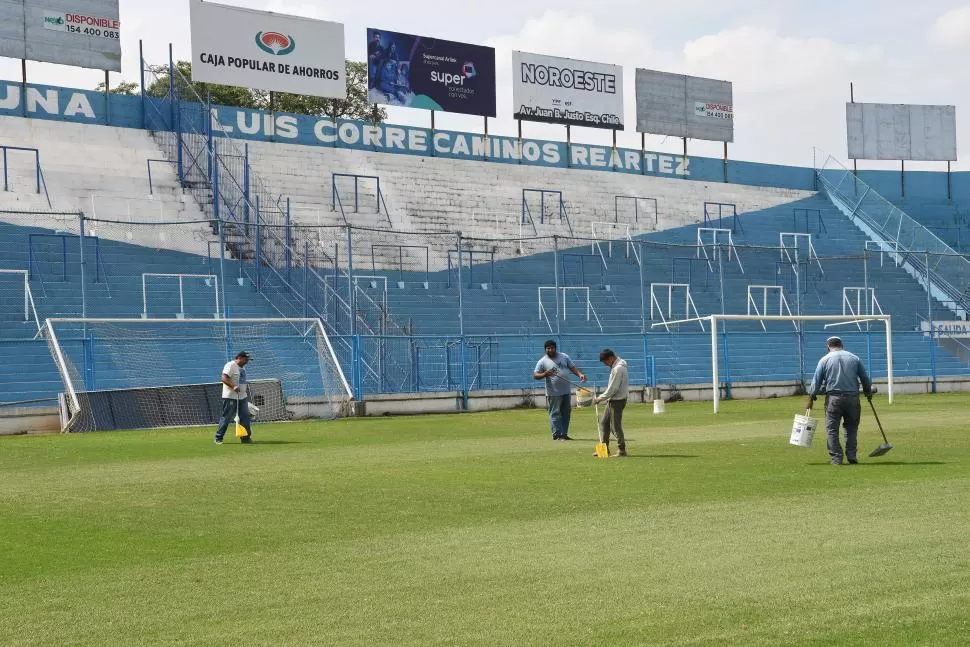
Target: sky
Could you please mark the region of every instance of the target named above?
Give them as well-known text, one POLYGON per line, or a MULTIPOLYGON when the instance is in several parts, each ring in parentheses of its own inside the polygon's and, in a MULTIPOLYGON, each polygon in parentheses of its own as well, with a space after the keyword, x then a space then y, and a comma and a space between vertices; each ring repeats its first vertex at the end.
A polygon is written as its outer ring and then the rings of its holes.
MULTIPOLYGON (((853 82, 856 101, 956 105, 959 158, 952 168, 970 170, 970 120, 964 113, 970 101, 970 2, 939 0, 696 0, 681 2, 638 0, 497 0, 444 3, 439 0, 369 0, 363 3, 332 0, 224 0, 225 3, 344 23, 348 58, 365 60, 367 26, 496 47, 498 117, 489 121, 489 133, 515 135, 511 91, 511 51, 516 50, 623 65, 626 130, 618 134, 618 145, 639 148, 641 136, 635 132, 634 74, 637 67, 730 80, 734 86, 735 139, 727 154, 734 159, 807 166, 827 153, 846 161, 845 106, 853 82)), ((123 72, 112 76, 112 84, 122 80, 139 81, 139 40, 148 63, 167 63, 170 42, 178 59, 191 59, 188 0, 121 0, 123 72)), ((28 64, 28 82, 93 89, 103 78, 103 72, 32 62, 28 64)), ((482 117, 437 113, 436 128, 482 132, 482 117)), ((398 107, 390 111, 389 122, 429 126, 428 112, 398 107)), ((523 136, 565 140, 564 126, 523 123, 523 136)), ((610 144, 611 132, 574 127, 573 142, 610 144)), ((647 135, 647 149, 678 153, 684 144, 678 139, 647 135)), ((688 154, 721 157, 722 144, 691 140, 688 154)), ((20 80, 20 60, 0 59, 0 78, 20 80)), ((859 162, 860 168, 898 168, 898 162, 859 162)), ((945 162, 913 163, 907 169, 945 169, 945 162)))

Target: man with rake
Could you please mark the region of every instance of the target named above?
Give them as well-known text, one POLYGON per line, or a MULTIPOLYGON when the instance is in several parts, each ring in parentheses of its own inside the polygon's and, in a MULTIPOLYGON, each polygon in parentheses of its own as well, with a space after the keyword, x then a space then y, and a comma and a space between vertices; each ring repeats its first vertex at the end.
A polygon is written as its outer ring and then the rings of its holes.
POLYGON ((622 414, 628 399, 629 385, 628 364, 608 347, 600 352, 600 361, 610 369, 610 376, 606 390, 594 399, 594 403, 607 402, 604 415, 599 422, 599 442, 608 446, 611 432, 611 428, 617 439, 618 449, 618 456, 627 457, 625 438, 622 423, 622 414))
POLYGON ((843 460, 843 450, 839 436, 839 425, 842 421, 845 431, 845 450, 844 455, 849 464, 857 464, 857 434, 861 416, 861 408, 859 398, 859 389, 860 383, 865 396, 871 403, 872 395, 872 384, 864 365, 856 355, 844 350, 842 340, 834 335, 827 340, 828 353, 819 360, 809 391, 810 398, 809 405, 814 402, 824 383, 826 387, 825 409, 826 413, 827 446, 832 465, 841 465, 843 460))

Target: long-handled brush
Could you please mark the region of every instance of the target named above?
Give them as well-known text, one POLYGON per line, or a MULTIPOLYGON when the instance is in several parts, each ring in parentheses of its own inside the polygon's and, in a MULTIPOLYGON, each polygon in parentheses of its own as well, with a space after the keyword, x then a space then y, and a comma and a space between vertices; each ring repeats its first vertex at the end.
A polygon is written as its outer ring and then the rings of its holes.
POLYGON ((893 449, 893 445, 889 443, 873 404, 870 398, 869 403, 882 436, 884 442, 869 454, 869 457, 878 457, 884 455, 893 449))

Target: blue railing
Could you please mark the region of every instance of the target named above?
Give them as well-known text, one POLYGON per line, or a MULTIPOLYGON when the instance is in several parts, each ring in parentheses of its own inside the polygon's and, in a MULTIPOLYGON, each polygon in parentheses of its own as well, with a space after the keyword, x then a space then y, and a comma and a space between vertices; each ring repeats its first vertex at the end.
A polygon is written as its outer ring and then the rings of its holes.
POLYGON ((35 148, 4 145, 0 145, 0 154, 2 154, 2 159, 3 187, 5 192, 10 191, 10 184, 9 171, 10 165, 9 152, 21 152, 32 153, 34 157, 34 172, 36 185, 35 189, 37 194, 43 193, 50 209, 52 206, 41 164, 39 149, 35 148))

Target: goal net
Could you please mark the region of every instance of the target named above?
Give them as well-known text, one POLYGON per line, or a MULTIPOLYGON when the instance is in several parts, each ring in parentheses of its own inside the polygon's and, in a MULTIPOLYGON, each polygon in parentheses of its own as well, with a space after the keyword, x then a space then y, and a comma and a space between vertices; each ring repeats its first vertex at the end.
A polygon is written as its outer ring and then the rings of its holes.
POLYGON ((318 319, 48 319, 40 332, 47 341, 64 386, 61 402, 62 429, 66 432, 173 427, 215 424, 221 413, 221 374, 223 366, 240 351, 247 351, 253 358, 246 368, 251 402, 259 408, 257 421, 282 421, 303 418, 333 418, 348 415, 352 394, 324 328, 318 319))
POLYGON ((652 324, 654 328, 659 326, 701 322, 709 323, 709 375, 714 412, 718 412, 721 399, 729 395, 732 384, 746 384, 770 382, 800 382, 808 387, 818 361, 824 353, 827 338, 834 335, 841 338, 846 349, 858 355, 865 363, 871 378, 886 378, 889 403, 893 401, 894 390, 891 321, 890 315, 768 315, 714 314, 652 324))

